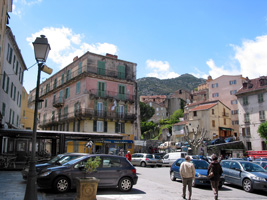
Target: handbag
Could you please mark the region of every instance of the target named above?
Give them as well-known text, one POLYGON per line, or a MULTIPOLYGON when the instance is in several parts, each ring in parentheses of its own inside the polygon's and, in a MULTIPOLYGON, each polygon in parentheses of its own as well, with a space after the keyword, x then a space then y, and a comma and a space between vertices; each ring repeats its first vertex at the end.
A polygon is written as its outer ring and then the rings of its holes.
POLYGON ((210 173, 209 171, 208 178, 210 179, 214 177, 213 169, 211 167, 210 173))

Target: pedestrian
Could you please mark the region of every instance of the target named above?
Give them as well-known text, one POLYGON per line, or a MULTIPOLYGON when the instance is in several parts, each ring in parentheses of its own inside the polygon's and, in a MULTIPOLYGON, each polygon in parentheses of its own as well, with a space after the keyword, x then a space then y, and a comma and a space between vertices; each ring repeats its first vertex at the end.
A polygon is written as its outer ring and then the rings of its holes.
POLYGON ((120 156, 124 156, 123 148, 122 150, 121 148, 118 154, 120 156))
POLYGON ((129 150, 125 156, 131 163, 131 154, 129 150))
POLYGON ((217 200, 218 200, 218 190, 219 186, 220 178, 223 172, 222 168, 219 162, 218 163, 218 158, 216 154, 213 154, 211 157, 212 160, 210 164, 209 165, 207 172, 209 179, 210 177, 211 187, 212 188, 214 195, 214 199, 217 200), (210 174, 213 173, 213 176, 210 174))
POLYGON ((195 180, 195 169, 194 164, 190 162, 191 160, 190 156, 186 155, 188 156, 185 156, 185 161, 183 162, 182 163, 180 167, 180 174, 182 179, 183 187, 182 195, 183 199, 186 199, 186 188, 188 185, 188 190, 189 196, 188 200, 191 200, 192 192, 192 182, 194 178, 195 180))

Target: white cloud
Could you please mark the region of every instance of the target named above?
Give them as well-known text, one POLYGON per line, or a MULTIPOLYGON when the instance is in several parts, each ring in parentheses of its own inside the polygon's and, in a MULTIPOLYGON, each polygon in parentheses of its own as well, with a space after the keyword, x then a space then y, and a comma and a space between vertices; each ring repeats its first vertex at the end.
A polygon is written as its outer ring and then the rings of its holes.
POLYGON ((215 65, 214 59, 209 59, 206 63, 210 69, 209 74, 212 78, 216 78, 222 75, 237 75, 241 74, 243 77, 256 78, 260 76, 267 76, 267 35, 262 35, 264 36, 259 36, 254 39, 256 40, 244 40, 241 46, 236 45, 232 44, 229 46, 232 46, 235 53, 234 58, 230 61, 229 66, 227 69, 223 66, 219 67, 215 65), (236 60, 239 64, 239 66, 235 66, 236 60))
POLYGON ((25 5, 26 6, 30 6, 41 3, 44 0, 29 0, 31 1, 27 0, 15 0, 13 1, 12 10, 12 14, 17 15, 19 17, 21 17, 23 13, 25 5))
POLYGON ((60 28, 48 27, 49 28, 44 28, 40 31, 35 33, 30 37, 26 38, 26 39, 31 47, 33 42, 36 38, 41 36, 39 35, 45 35, 48 39, 48 41, 51 47, 51 51, 49 53, 48 59, 49 59, 56 63, 62 68, 63 68, 72 62, 75 56, 81 56, 88 51, 99 54, 106 54, 104 53, 117 54, 119 49, 115 45, 107 43, 103 43, 89 44, 82 41, 84 35, 72 33, 74 32, 69 28, 64 27, 60 28))
POLYGON ((146 75, 148 77, 155 77, 161 79, 165 79, 174 78, 180 76, 180 75, 174 72, 170 71, 170 66, 168 62, 166 61, 165 61, 147 60, 146 62, 147 68, 151 69, 153 71, 146 75))
POLYGON ((202 78, 207 79, 207 78, 209 75, 204 72, 200 71, 199 69, 195 67, 195 70, 193 70, 197 72, 195 74, 194 72, 190 74, 192 74, 192 75, 198 78, 202 78))

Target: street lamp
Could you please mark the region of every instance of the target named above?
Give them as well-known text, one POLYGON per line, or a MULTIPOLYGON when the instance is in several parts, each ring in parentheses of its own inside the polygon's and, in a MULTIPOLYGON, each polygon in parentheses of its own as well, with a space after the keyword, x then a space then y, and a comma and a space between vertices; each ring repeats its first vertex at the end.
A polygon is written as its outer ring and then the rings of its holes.
POLYGON ((50 50, 51 49, 47 39, 44 35, 41 35, 41 37, 37 37, 35 41, 33 43, 34 48, 35 56, 38 66, 37 82, 36 91, 35 103, 34 118, 33 130, 32 139, 32 148, 31 155, 29 163, 30 164, 29 168, 29 172, 27 180, 26 192, 25 193, 24 200, 37 200, 36 176, 36 165, 35 167, 36 161, 35 155, 36 151, 36 141, 37 119, 38 110, 39 96, 39 91, 40 79, 41 71, 43 71, 49 74, 53 73, 52 72, 52 69, 48 68, 44 63, 46 62, 47 57, 50 50))

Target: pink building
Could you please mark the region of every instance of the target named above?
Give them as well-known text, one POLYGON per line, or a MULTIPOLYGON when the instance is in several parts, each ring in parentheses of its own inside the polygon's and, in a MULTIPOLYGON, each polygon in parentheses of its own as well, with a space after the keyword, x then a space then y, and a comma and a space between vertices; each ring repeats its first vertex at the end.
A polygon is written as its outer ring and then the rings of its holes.
MULTIPOLYGON (((73 62, 55 74, 40 85, 40 98, 44 101, 39 104, 39 128, 46 130, 70 131, 79 132, 115 133, 122 134, 125 140, 133 140, 138 137, 137 120, 137 105, 136 68, 136 64, 118 59, 117 56, 108 54, 105 56, 88 52, 79 58, 75 57, 73 62)), ((109 153, 105 150, 112 146, 98 142, 98 146, 94 151, 109 153)), ((133 149, 130 143, 121 144, 120 148, 125 150, 133 149)), ((35 97, 35 90, 30 92, 30 102, 33 104, 35 97)), ((119 147, 113 145, 114 148, 119 147)))

